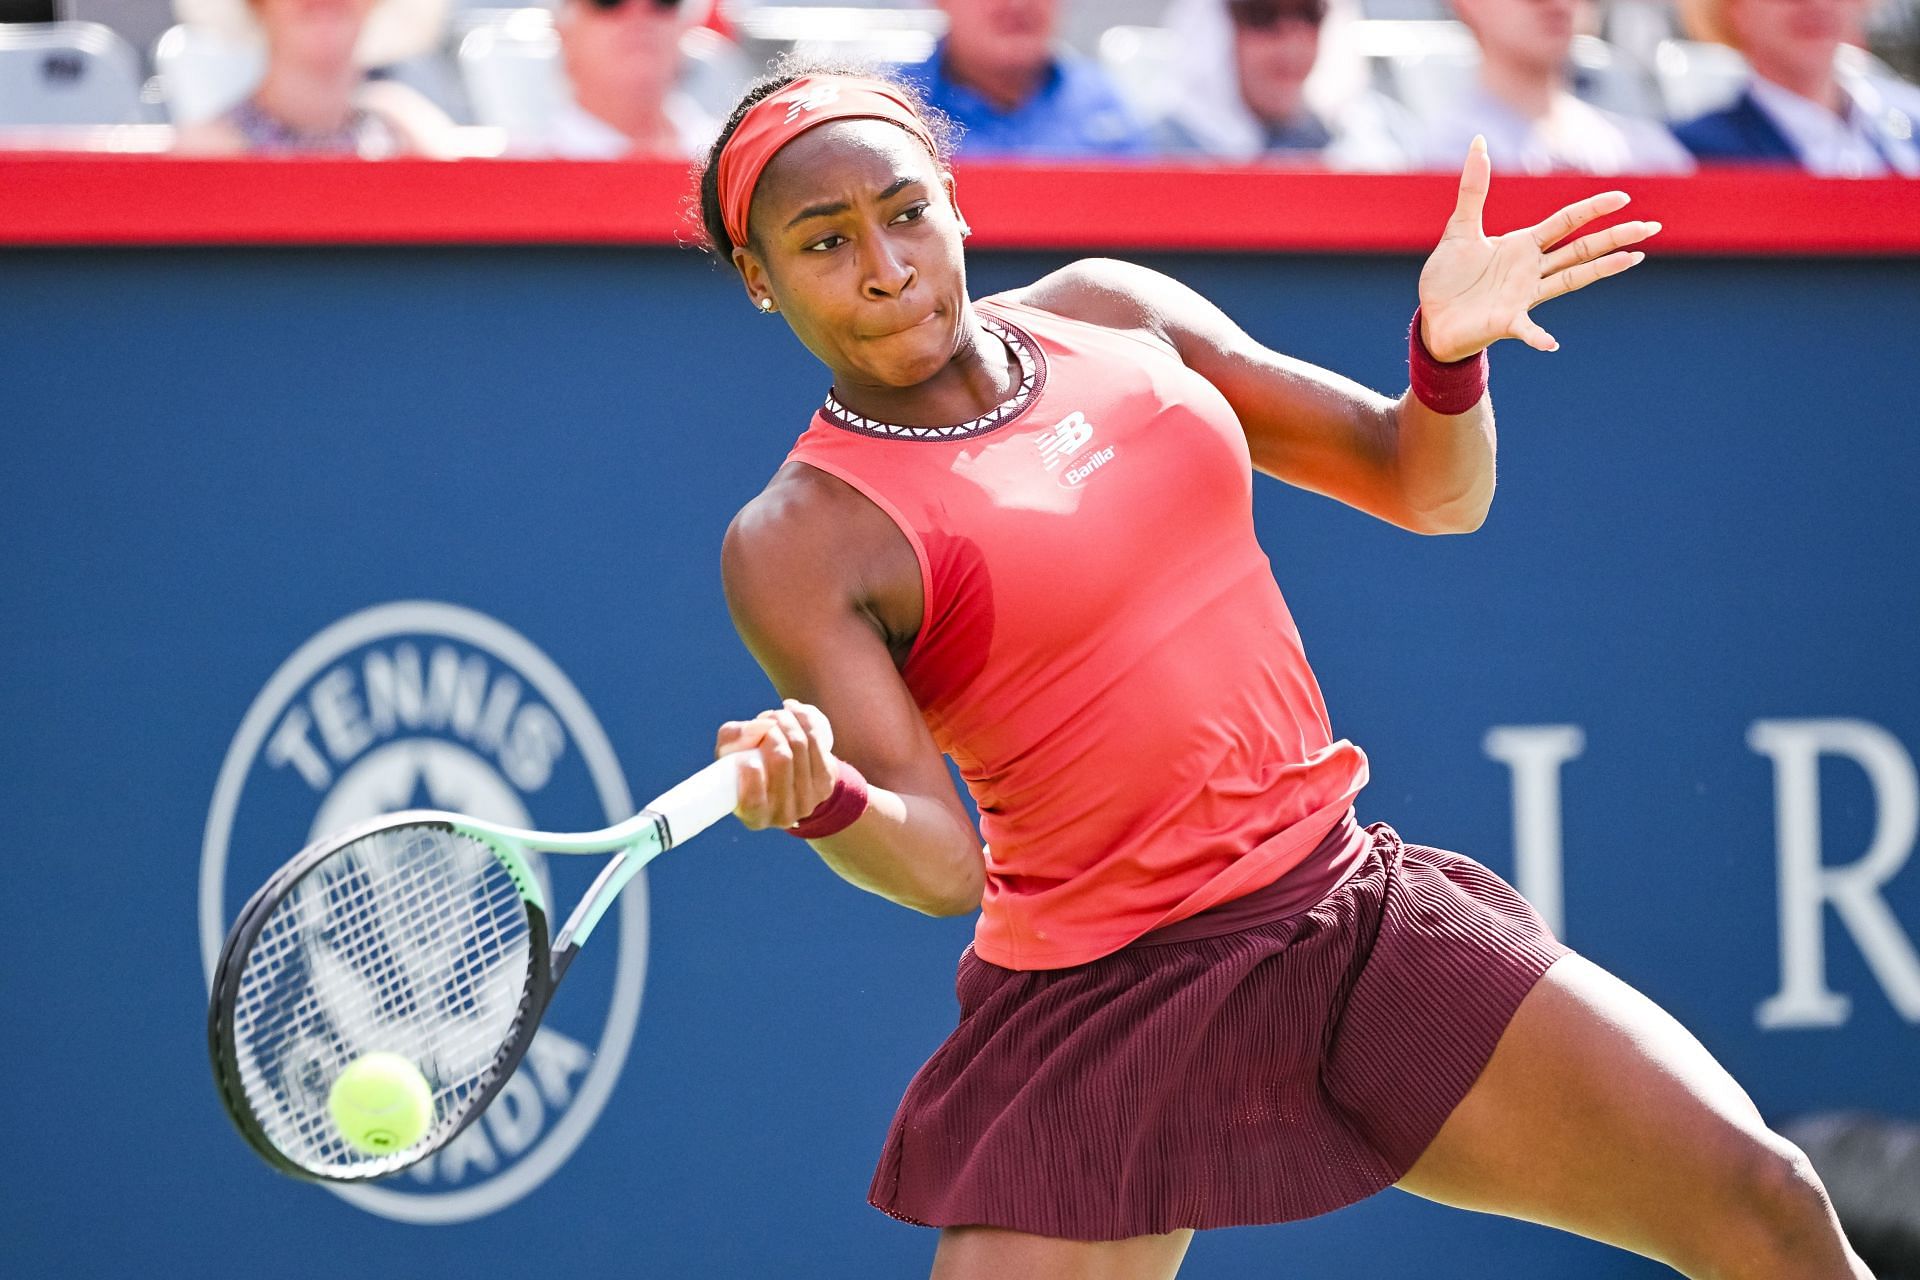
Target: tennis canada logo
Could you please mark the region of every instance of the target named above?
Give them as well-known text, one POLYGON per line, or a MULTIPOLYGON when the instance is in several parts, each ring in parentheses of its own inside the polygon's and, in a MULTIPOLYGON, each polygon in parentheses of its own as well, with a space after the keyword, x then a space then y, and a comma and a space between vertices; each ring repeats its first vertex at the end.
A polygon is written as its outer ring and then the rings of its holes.
MULTIPOLYGON (((616 823, 634 811, 624 774, 596 717, 563 672, 526 638, 491 617, 451 604, 411 600, 373 607, 340 620, 307 641, 273 674, 244 717, 219 774, 203 842, 200 887, 201 949, 209 984, 225 933, 248 896, 279 866, 309 842, 380 813, 413 808, 452 810, 511 825, 549 830, 588 830, 616 823)), ((597 1119, 622 1068, 639 1013, 646 964, 648 907, 644 881, 635 881, 609 916, 620 937, 603 964, 583 965, 537 1034, 523 1063, 482 1117, 443 1151, 378 1184, 329 1185, 329 1189, 375 1215, 417 1223, 454 1223, 492 1213, 532 1191, 570 1156, 597 1119)), ((548 903, 572 902, 596 869, 544 865, 534 858, 548 903), (552 879, 577 875, 581 881, 553 893, 552 879)))

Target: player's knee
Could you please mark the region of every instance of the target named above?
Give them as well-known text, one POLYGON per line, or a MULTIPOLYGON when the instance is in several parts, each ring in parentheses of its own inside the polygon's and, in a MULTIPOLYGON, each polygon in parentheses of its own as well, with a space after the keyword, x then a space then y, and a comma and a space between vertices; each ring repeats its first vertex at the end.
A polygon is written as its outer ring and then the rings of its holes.
POLYGON ((1753 1162, 1750 1178, 1755 1201, 1768 1212, 1769 1217, 1784 1223, 1813 1221, 1824 1229, 1830 1216, 1830 1203, 1825 1188, 1808 1157, 1799 1147, 1786 1139, 1770 1134, 1753 1162))
POLYGON ((1795 1276, 1816 1274, 1804 1265, 1811 1260, 1832 1257, 1834 1244, 1834 1221, 1827 1192, 1807 1156, 1790 1141, 1770 1133, 1751 1143, 1736 1161, 1732 1175, 1732 1228, 1722 1239, 1729 1247, 1731 1266, 1722 1266, 1721 1273, 1730 1276, 1795 1276))

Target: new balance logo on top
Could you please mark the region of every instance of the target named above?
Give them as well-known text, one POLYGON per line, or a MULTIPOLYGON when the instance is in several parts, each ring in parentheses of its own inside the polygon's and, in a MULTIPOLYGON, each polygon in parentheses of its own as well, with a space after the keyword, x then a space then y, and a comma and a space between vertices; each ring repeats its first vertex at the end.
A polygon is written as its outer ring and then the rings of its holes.
POLYGON ((1088 451, 1094 436, 1094 428, 1081 411, 1074 411, 1050 429, 1040 434, 1036 440, 1046 471, 1052 474, 1065 463, 1066 469, 1059 474, 1057 482, 1064 488, 1077 488, 1100 468, 1111 462, 1115 455, 1115 446, 1109 445, 1088 451))
POLYGON ((1091 441, 1094 429, 1081 411, 1075 411, 1050 430, 1041 434, 1037 441, 1047 471, 1052 472, 1063 462, 1072 457, 1091 441))
POLYGON ((840 93, 839 87, 830 84, 816 85, 803 93, 794 95, 787 99, 789 104, 785 119, 786 123, 792 123, 802 111, 814 110, 838 100, 840 93))

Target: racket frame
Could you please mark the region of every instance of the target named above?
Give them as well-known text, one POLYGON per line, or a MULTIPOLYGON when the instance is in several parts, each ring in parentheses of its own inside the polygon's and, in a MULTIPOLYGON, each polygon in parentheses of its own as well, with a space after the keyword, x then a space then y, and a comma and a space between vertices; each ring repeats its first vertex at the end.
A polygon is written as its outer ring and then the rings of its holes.
POLYGON ((448 811, 410 810, 380 815, 311 844, 273 874, 245 904, 226 937, 216 964, 208 1010, 208 1041, 216 1085, 229 1118, 250 1146, 273 1168, 303 1181, 364 1183, 404 1170, 451 1143, 486 1110, 525 1057, 559 982, 614 900, 648 862, 730 813, 737 801, 740 756, 730 755, 713 762, 614 827, 587 833, 554 833, 511 827, 448 811), (515 1015, 513 1034, 503 1044, 481 1086, 469 1095, 457 1123, 429 1146, 420 1143, 366 1162, 345 1175, 320 1173, 288 1157, 273 1142, 250 1107, 239 1066, 233 1011, 252 946, 293 885, 348 845, 389 830, 409 827, 439 828, 485 845, 507 871, 527 912, 529 972, 515 1015), (548 909, 527 856, 530 851, 568 855, 614 853, 549 945, 548 909))

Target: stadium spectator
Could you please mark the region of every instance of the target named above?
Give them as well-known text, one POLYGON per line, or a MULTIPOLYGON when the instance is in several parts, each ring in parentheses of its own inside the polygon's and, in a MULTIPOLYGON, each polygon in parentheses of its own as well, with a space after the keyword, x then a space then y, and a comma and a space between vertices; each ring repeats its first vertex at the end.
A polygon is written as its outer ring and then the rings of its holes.
POLYGON ((1428 122, 1425 162, 1432 168, 1455 170, 1475 134, 1486 135, 1494 169, 1530 173, 1575 171, 1598 175, 1688 171, 1693 167, 1690 155, 1662 124, 1610 112, 1580 100, 1570 91, 1570 52, 1577 28, 1591 17, 1589 0, 1453 0, 1454 11, 1473 33, 1482 54, 1475 84, 1445 117, 1428 122))
POLYGON ((1864 44, 1866 0, 1695 0, 1682 6, 1690 32, 1699 38, 1731 45, 1745 56, 1754 74, 1734 103, 1682 125, 1676 133, 1700 160, 1798 165, 1813 174, 1832 177, 1920 176, 1920 150, 1913 137, 1920 120, 1920 89, 1897 80, 1840 72, 1835 61, 1841 43, 1864 44))
POLYGON ((1420 153, 1418 130, 1404 108, 1366 87, 1361 65, 1335 69, 1323 54, 1322 30, 1329 16, 1329 0, 1174 0, 1163 21, 1178 37, 1177 99, 1160 127, 1165 147, 1173 152, 1200 152, 1225 160, 1317 162, 1338 169, 1390 171, 1413 168, 1420 153))
POLYGON ((444 25, 447 0, 176 0, 175 10, 184 22, 207 26, 235 40, 265 42, 266 71, 254 91, 216 119, 183 126, 176 135, 176 150, 185 154, 285 153, 351 155, 372 159, 404 154, 451 155, 453 122, 420 93, 395 82, 369 79, 366 69, 404 60, 436 46, 444 25))
POLYGON ((562 0, 555 20, 572 99, 549 119, 541 136, 513 146, 516 153, 587 159, 610 159, 625 156, 690 157, 703 155, 722 123, 676 86, 682 67, 680 38, 688 26, 707 20, 710 0, 562 0))
POLYGON ((1147 134, 1100 67, 1055 44, 1059 0, 940 0, 948 19, 948 31, 926 63, 899 68, 903 78, 916 82, 931 103, 964 128, 958 151, 967 156, 1019 154, 1057 157, 1138 155, 1150 151, 1147 134))

